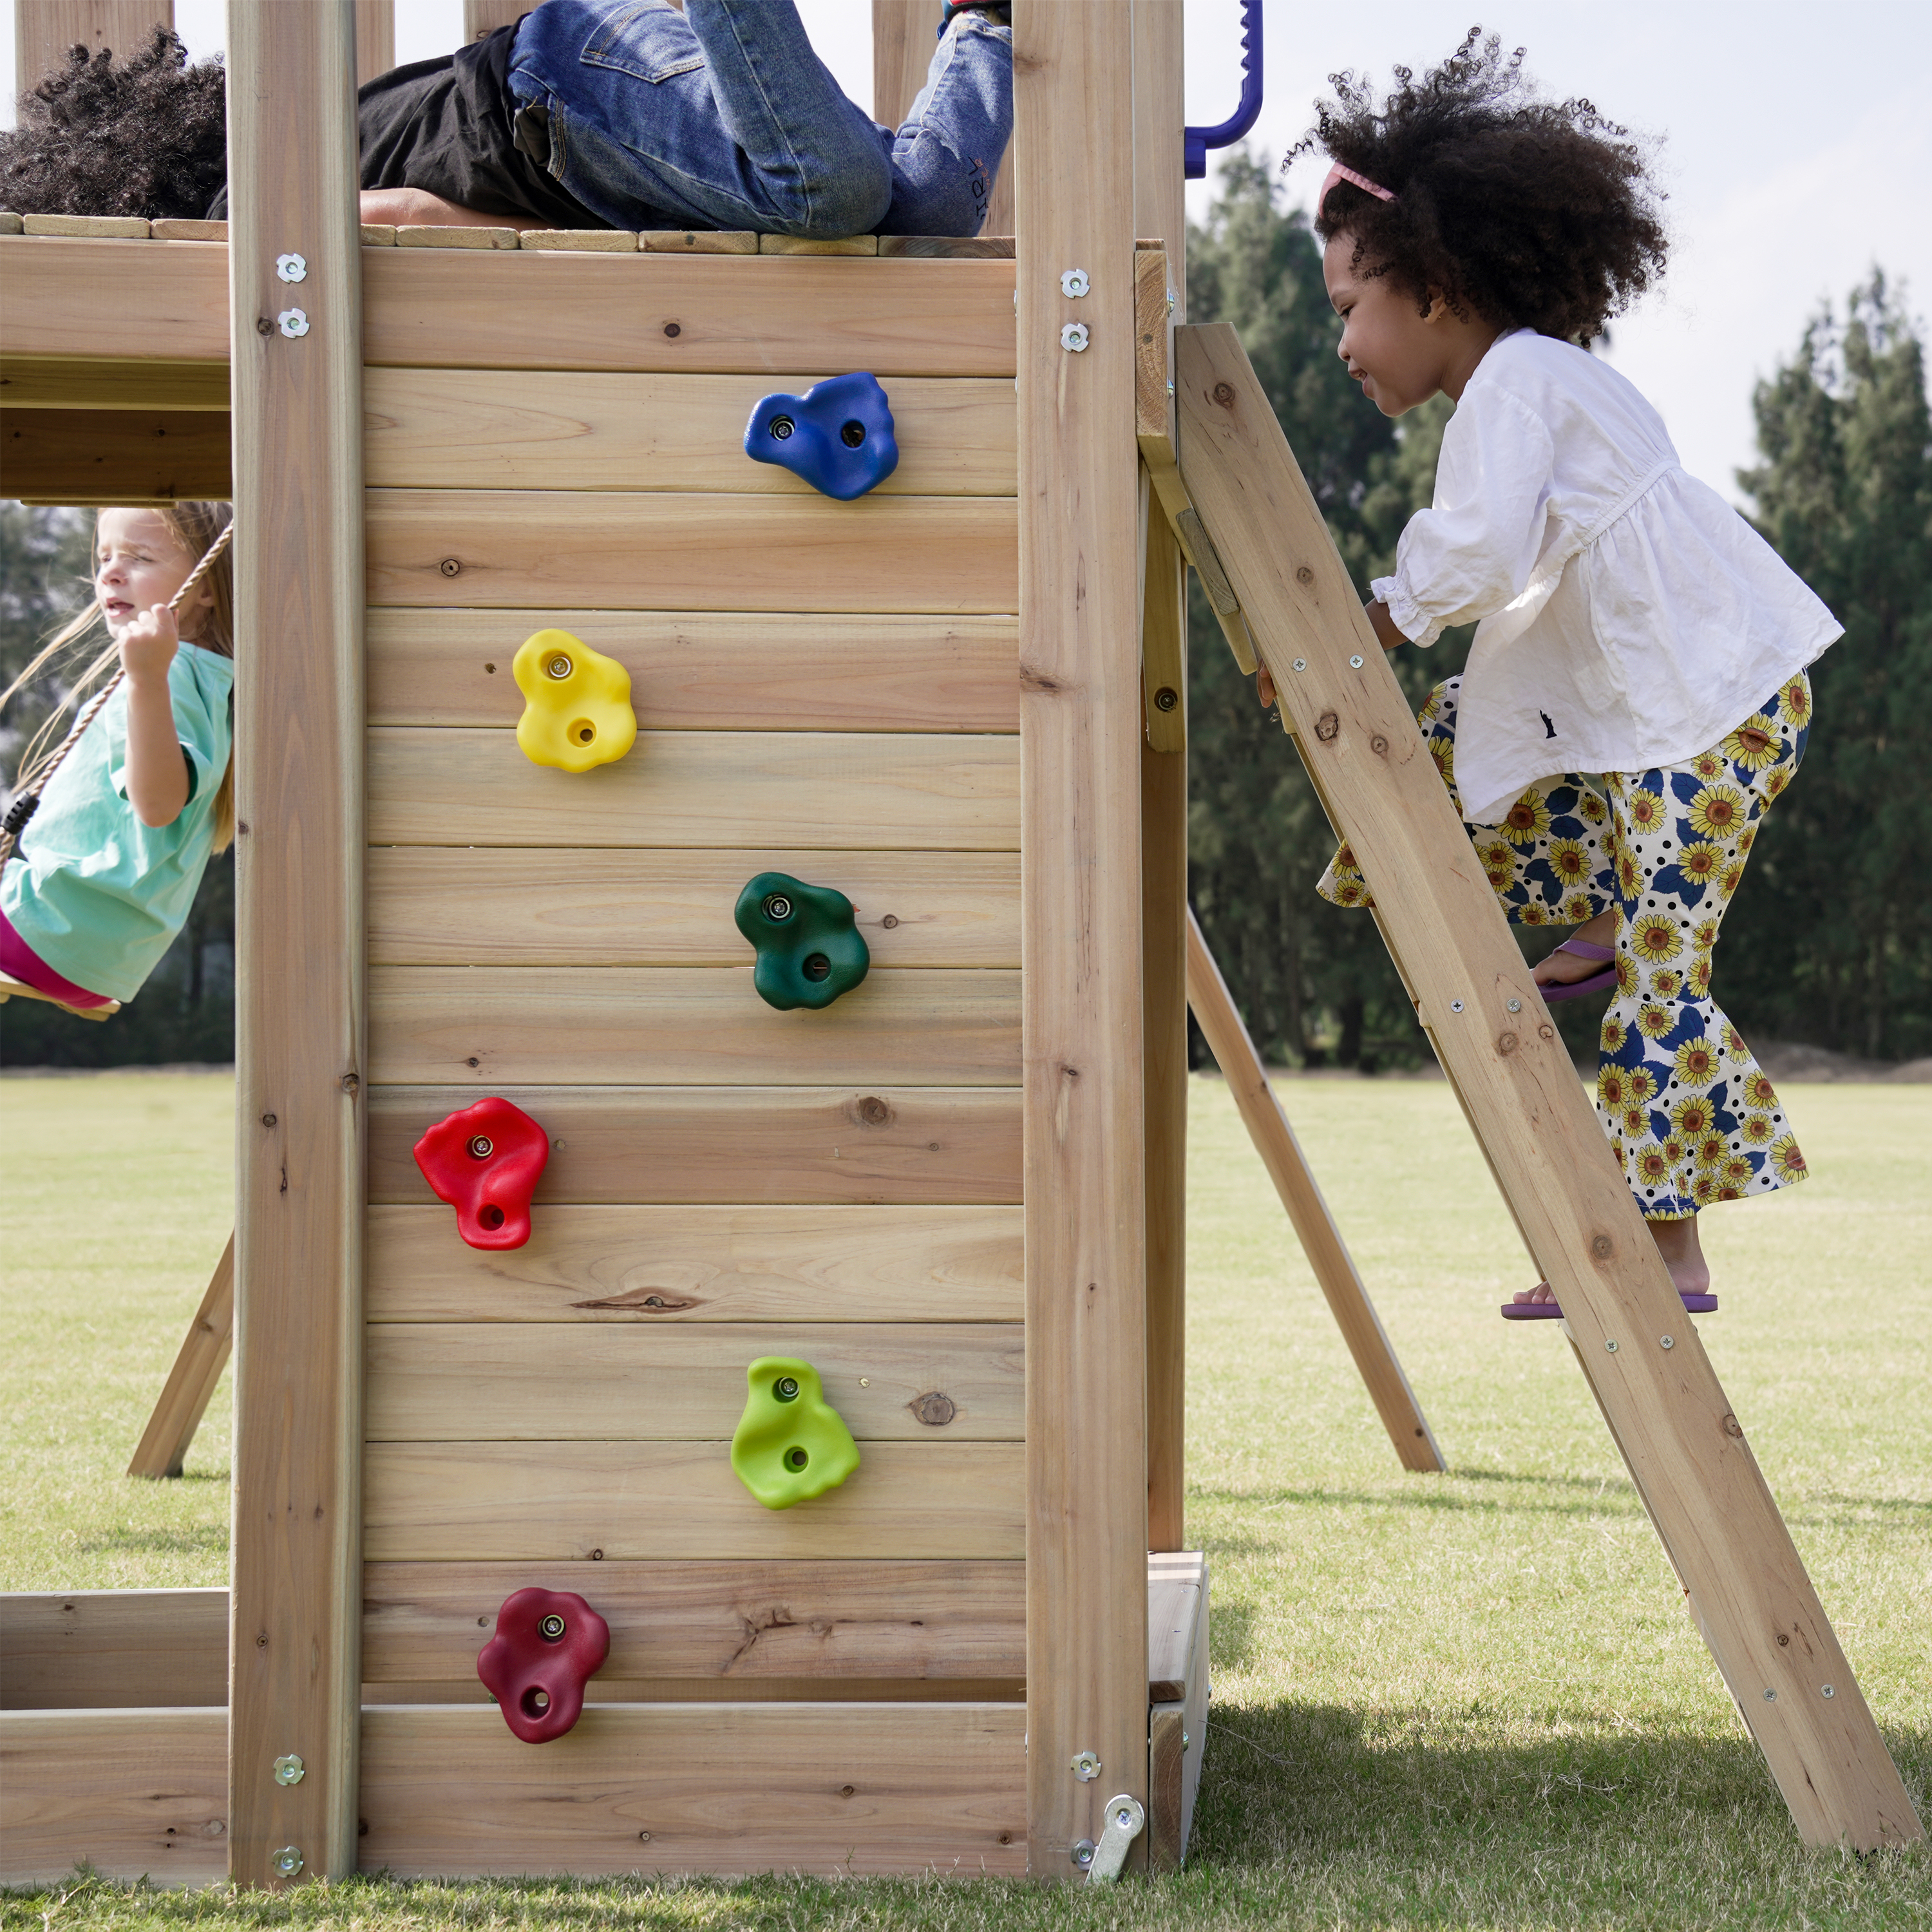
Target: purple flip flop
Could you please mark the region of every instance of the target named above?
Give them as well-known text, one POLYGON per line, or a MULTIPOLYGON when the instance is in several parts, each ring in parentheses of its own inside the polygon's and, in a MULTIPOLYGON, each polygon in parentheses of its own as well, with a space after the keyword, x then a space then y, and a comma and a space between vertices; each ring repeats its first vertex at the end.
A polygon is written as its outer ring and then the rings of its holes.
MULTIPOLYGON (((1572 999, 1606 988, 1615 984, 1616 976, 1613 964, 1609 970, 1576 982, 1542 985, 1540 989, 1546 1004, 1572 999)), ((1614 950, 1576 939, 1560 943, 1553 950, 1594 960, 1613 962, 1616 956, 1614 950)))
MULTIPOLYGON (((1563 1318, 1560 1306, 1554 1302, 1542 1304, 1512 1304, 1502 1305, 1501 1312, 1504 1319, 1519 1321, 1563 1318)), ((1679 1296, 1687 1313, 1708 1313, 1717 1311, 1718 1298, 1712 1293, 1683 1294, 1679 1296)))

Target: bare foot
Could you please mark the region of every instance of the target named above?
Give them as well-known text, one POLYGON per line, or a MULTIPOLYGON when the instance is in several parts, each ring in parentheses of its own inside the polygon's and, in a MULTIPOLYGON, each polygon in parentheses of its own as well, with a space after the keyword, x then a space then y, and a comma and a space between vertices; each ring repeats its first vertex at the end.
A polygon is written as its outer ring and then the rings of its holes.
MULTIPOLYGON (((1646 1223, 1680 1295, 1709 1293, 1711 1276, 1709 1267, 1701 1250, 1695 1214, 1676 1220, 1647 1220, 1646 1223)), ((1516 1304, 1546 1304, 1555 1302, 1556 1295, 1546 1281, 1529 1290, 1516 1292, 1512 1298, 1516 1304)))
MULTIPOLYGON (((1571 952, 1553 951, 1534 968, 1532 977, 1538 986, 1568 984, 1600 974, 1609 963, 1571 952)), ((1592 918, 1570 935, 1570 939, 1602 946, 1613 945, 1616 923, 1616 912, 1612 909, 1592 918)))

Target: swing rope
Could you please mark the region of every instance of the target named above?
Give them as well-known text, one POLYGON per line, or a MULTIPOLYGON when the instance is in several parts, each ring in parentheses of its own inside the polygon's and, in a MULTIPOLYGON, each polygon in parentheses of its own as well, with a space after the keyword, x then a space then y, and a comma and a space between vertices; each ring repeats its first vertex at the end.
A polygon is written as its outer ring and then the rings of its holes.
MULTIPOLYGON (((126 675, 124 664, 88 705, 64 739, 38 769, 24 777, 0 824, 0 865, 14 854, 19 836, 33 817, 45 788, 69 752, 83 735, 126 675)), ((169 610, 178 616, 184 602, 227 548, 234 535, 235 523, 232 516, 170 601, 169 610)))

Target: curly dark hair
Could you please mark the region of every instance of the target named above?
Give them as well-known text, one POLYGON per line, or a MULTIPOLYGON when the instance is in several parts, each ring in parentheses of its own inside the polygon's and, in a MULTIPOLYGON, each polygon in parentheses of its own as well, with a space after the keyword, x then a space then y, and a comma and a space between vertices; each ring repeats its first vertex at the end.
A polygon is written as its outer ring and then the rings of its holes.
POLYGON ((0 134, 0 205, 25 213, 197 218, 204 216, 226 178, 224 70, 218 58, 190 66, 183 42, 166 27, 157 26, 141 50, 116 64, 110 49, 90 56, 85 46, 72 47, 65 62, 20 97, 18 126, 0 134))
POLYGON ((1315 148, 1395 194, 1387 202, 1347 182, 1338 182, 1315 213, 1314 230, 1324 244, 1340 233, 1354 238, 1353 268, 1390 278, 1426 309, 1430 288, 1441 291, 1458 314, 1472 309, 1488 322, 1586 344, 1662 275, 1669 244, 1643 149, 1584 98, 1555 103, 1536 98, 1522 70, 1523 49, 1504 57, 1498 39, 1475 27, 1450 58, 1417 80, 1411 68, 1394 68, 1395 88, 1379 104, 1371 84, 1350 72, 1330 76, 1335 98, 1317 104, 1317 122, 1288 158, 1315 148))

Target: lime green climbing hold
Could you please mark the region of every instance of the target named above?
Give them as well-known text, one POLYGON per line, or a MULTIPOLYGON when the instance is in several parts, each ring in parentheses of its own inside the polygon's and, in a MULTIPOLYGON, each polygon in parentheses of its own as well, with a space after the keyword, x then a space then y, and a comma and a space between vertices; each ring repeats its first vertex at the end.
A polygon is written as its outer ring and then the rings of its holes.
POLYGON ((748 1398, 731 1441, 730 1461, 736 1473, 755 1498, 770 1510, 785 1509, 841 1484, 860 1466, 858 1448, 839 1414, 825 1401, 820 1375, 808 1363, 794 1358, 765 1356, 753 1361, 748 1368, 748 1398))
POLYGON ((734 914, 740 932, 757 950, 753 986, 766 1003, 782 1010, 801 1007, 822 1009, 862 982, 869 969, 869 950, 856 928, 851 901, 835 888, 811 885, 788 874, 774 872, 754 875, 741 890, 734 914))

